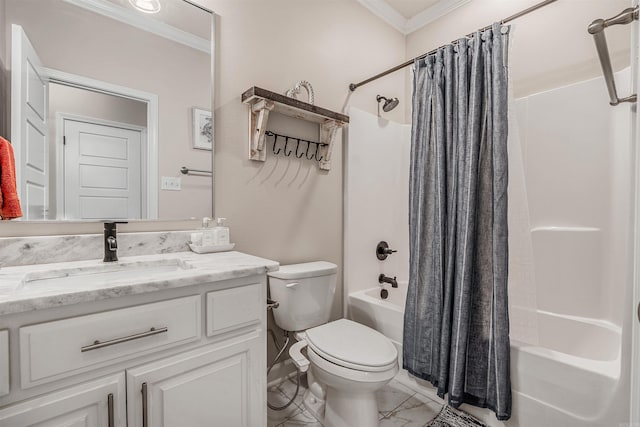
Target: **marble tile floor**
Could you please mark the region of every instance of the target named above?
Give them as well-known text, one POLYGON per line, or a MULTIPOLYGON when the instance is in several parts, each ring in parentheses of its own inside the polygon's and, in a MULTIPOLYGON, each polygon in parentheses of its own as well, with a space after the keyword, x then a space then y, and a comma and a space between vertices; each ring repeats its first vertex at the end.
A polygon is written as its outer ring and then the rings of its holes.
MULTIPOLYGON (((442 403, 437 402, 412 390, 395 380, 393 380, 377 393, 378 408, 380 417, 380 427, 423 427, 437 415, 442 407, 442 403)), ((323 426, 304 407, 302 400, 306 384, 304 379, 293 403, 286 409, 279 411, 268 409, 268 427, 293 427, 297 426, 318 427, 323 426)), ((283 405, 295 394, 295 378, 285 380, 280 384, 269 389, 268 394, 269 402, 273 405, 283 405)))

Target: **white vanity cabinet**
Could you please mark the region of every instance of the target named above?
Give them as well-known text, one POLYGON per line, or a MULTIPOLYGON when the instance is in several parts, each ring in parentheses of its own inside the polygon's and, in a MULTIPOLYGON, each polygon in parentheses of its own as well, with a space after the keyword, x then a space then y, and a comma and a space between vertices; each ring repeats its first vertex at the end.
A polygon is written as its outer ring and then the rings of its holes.
POLYGON ((224 342, 224 345, 212 345, 135 368, 127 371, 127 389, 129 409, 128 427, 167 426, 218 426, 249 427, 263 425, 261 418, 261 408, 254 407, 261 397, 256 391, 256 379, 264 374, 263 365, 252 359, 259 355, 262 342, 256 332, 224 342))
POLYGON ((9 338, 9 394, 0 397, 0 426, 95 427, 253 427, 266 426, 266 274, 252 276, 79 304, 0 317, 0 328, 9 338))
POLYGON ((13 427, 36 426, 59 427, 107 427, 124 426, 126 409, 125 380, 124 374, 117 374, 93 381, 89 381, 81 384, 54 392, 10 406, 0 410, 0 426, 13 427))

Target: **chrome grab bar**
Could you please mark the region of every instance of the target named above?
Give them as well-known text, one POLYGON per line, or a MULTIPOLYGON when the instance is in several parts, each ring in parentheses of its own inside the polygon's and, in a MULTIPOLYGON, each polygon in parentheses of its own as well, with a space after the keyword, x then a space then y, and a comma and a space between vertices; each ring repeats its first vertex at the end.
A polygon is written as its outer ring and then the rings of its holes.
POLYGON ((153 327, 148 331, 124 337, 114 339, 102 342, 96 340, 93 344, 81 347, 81 352, 85 352, 94 350, 130 341, 150 336, 168 332, 168 327, 155 328, 153 327))
POLYGON ((604 30, 608 27, 614 25, 625 25, 639 19, 639 7, 637 6, 634 8, 627 8, 619 14, 607 20, 601 19, 594 20, 588 27, 588 32, 593 35, 604 76, 605 81, 610 97, 610 105, 615 106, 622 102, 637 102, 637 95, 634 94, 624 98, 619 98, 617 93, 615 81, 604 30))

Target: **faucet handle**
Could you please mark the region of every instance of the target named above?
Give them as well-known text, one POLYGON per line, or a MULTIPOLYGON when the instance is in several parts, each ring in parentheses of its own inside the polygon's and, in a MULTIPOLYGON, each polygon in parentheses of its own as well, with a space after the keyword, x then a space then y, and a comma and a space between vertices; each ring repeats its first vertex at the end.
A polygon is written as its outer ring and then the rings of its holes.
POLYGON ((116 238, 112 236, 108 236, 106 243, 107 241, 108 250, 112 251, 116 251, 118 247, 116 238))
POLYGON ((393 253, 397 252, 397 250, 394 250, 390 249, 388 243, 385 241, 380 241, 376 247, 376 257, 380 260, 384 260, 388 257, 387 256, 393 253))

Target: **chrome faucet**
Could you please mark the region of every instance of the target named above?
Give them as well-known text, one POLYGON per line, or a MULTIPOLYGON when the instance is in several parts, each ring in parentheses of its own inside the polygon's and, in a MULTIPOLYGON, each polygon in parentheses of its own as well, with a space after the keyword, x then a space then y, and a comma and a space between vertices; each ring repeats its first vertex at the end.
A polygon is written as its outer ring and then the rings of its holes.
POLYGON ((390 285, 394 288, 398 288, 398 284, 395 275, 393 278, 383 275, 385 274, 380 274, 378 280, 380 284, 387 283, 392 284, 390 285))
POLYGON ((123 224, 128 223, 125 221, 114 221, 110 222, 104 222, 104 257, 103 262, 114 262, 118 261, 117 252, 118 245, 117 244, 117 233, 116 224, 123 224))

